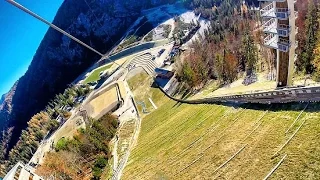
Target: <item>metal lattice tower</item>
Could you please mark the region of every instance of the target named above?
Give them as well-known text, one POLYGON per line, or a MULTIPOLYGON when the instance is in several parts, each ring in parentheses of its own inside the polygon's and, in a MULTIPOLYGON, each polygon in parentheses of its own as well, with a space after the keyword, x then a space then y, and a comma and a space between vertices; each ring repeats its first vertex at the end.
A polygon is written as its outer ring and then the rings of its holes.
POLYGON ((258 0, 263 1, 260 12, 263 20, 263 31, 265 34, 264 41, 264 45, 268 47, 276 50, 277 58, 277 86, 280 87, 288 86, 292 86, 292 79, 294 71, 294 63, 296 59, 297 55, 295 54, 295 50, 298 44, 295 37, 298 31, 295 21, 298 15, 294 7, 297 0, 258 0))

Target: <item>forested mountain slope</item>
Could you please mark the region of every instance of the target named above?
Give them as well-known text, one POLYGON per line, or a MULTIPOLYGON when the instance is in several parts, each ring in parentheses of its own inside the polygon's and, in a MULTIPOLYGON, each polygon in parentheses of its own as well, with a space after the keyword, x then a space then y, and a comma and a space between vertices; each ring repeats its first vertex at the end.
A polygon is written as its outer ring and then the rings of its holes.
MULTIPOLYGON (((54 30, 50 28, 47 32, 38 49, 25 75, 19 79, 15 85, 10 91, 3 102, 0 106, 0 118, 1 130, 6 130, 10 127, 14 127, 7 152, 16 142, 22 129, 24 129, 31 117, 45 107, 49 100, 53 98, 56 94, 61 92, 80 74, 93 63, 99 59, 97 55, 54 30)), ((170 0, 128 0, 124 1, 114 0, 66 0, 59 9, 53 23, 104 54, 123 34, 126 30, 139 16, 142 9, 148 8, 170 2, 170 0)), ((7 139, 8 137, 2 138, 7 139)))

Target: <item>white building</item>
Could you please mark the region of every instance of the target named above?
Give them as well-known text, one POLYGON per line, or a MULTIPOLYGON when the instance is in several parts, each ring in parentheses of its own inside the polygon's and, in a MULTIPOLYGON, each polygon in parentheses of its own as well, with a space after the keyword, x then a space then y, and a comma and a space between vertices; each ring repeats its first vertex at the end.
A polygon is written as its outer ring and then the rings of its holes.
POLYGON ((6 175, 3 179, 4 180, 43 180, 43 178, 39 176, 34 173, 31 167, 27 166, 20 162, 18 162, 6 175))

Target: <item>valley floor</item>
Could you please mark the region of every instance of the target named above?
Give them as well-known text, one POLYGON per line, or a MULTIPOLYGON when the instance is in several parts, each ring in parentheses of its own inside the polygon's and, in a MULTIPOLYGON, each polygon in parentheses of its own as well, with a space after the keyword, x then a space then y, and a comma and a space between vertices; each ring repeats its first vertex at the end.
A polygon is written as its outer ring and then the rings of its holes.
POLYGON ((320 179, 320 123, 319 104, 311 104, 303 111, 307 104, 274 105, 256 106, 252 105, 248 106, 244 105, 240 107, 219 105, 193 105, 179 104, 164 97, 157 109, 143 118, 138 143, 131 153, 121 179, 249 179, 263 179, 278 163, 287 154, 283 162, 271 176, 270 179, 320 179))

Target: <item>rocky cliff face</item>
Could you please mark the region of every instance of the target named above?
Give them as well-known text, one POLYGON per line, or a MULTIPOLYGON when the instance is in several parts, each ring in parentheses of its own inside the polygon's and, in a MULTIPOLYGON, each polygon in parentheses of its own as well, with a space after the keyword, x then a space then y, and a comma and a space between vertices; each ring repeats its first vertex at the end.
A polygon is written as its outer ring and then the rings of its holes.
POLYGON ((1 106, 5 99, 6 94, 3 94, 0 99, 0 109, 1 107, 1 106))
MULTIPOLYGON (((8 127, 11 113, 12 111, 12 98, 14 95, 16 90, 17 84, 19 82, 16 82, 10 90, 10 91, 2 96, 0 104, 0 132, 3 130, 4 130, 8 127)), ((0 133, 0 137, 1 137, 1 133, 0 133)))
POLYGON ((2 109, 3 103, 5 99, 7 94, 3 94, 0 99, 0 109, 2 109))
MULTIPOLYGON (((9 148, 14 145, 21 132, 26 126, 31 116, 43 109, 49 100, 53 98, 55 94, 62 92, 66 87, 70 83, 87 68, 93 63, 99 59, 97 55, 66 37, 53 29, 49 29, 41 43, 25 75, 21 77, 12 89, 7 97, 0 107, 0 122, 6 122, 4 127, 9 127, 14 126, 13 137, 9 144, 9 148)), ((104 53, 120 38, 127 29, 139 16, 142 9, 152 7, 173 1, 171 0, 74 0, 65 0, 58 11, 53 23, 101 52, 104 53)))

